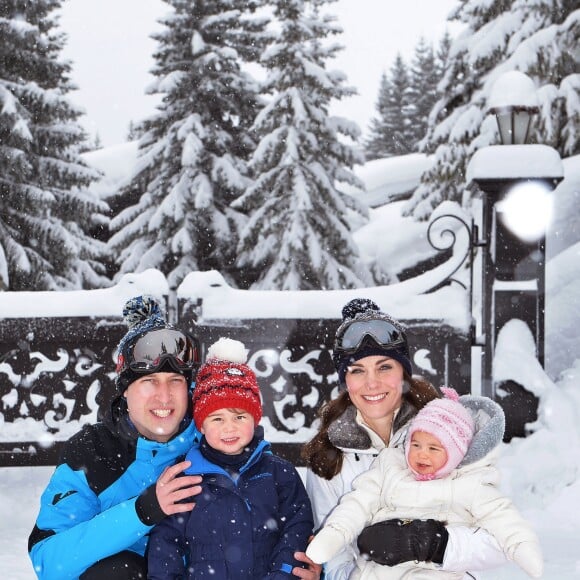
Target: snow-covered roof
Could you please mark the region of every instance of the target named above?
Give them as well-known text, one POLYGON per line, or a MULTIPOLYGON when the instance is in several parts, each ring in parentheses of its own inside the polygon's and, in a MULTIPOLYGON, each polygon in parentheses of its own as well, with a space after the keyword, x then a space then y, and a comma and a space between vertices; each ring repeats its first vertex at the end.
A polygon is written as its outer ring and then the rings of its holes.
POLYGON ((560 179, 564 178, 564 169, 561 158, 556 150, 549 146, 538 144, 525 144, 523 145, 497 145, 484 147, 475 152, 468 165, 466 176, 468 182, 479 179, 539 179, 543 178, 560 179))
POLYGON ((432 158, 420 153, 415 153, 402 156, 373 160, 366 163, 362 166, 355 166, 354 173, 365 185, 364 191, 351 186, 343 186, 342 190, 367 204, 370 208, 375 208, 410 195, 419 183, 422 174, 431 167, 433 162, 432 158))

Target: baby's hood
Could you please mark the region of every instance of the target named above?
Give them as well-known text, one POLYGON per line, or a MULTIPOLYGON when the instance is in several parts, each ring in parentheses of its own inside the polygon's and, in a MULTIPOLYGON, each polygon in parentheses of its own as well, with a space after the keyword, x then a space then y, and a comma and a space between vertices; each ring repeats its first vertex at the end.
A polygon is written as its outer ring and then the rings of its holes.
POLYGON ((502 442, 505 429, 505 416, 503 410, 498 404, 488 397, 468 395, 464 395, 459 398, 459 402, 465 406, 472 414, 475 420, 475 433, 467 452, 459 467, 465 466, 480 460, 498 446, 502 442))

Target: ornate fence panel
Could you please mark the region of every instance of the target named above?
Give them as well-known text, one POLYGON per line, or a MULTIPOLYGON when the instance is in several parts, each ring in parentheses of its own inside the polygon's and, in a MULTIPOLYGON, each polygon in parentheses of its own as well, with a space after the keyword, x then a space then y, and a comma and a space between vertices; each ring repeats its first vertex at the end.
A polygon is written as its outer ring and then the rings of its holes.
POLYGON ((26 318, 4 319, 0 325, 0 465, 55 464, 61 443, 77 431, 84 423, 96 421, 99 409, 109 400, 114 389, 114 350, 120 338, 126 330, 121 318, 114 320, 91 318, 26 318))
MULTIPOLYGON (((35 318, 4 319, 0 327, 0 465, 48 465, 56 463, 62 443, 86 423, 96 421, 114 392, 114 349, 126 330, 121 318, 35 318)), ((179 324, 185 328, 194 328, 205 349, 222 335, 243 341, 249 350, 249 363, 256 372, 262 391, 266 434, 276 451, 299 464, 300 447, 315 433, 317 411, 322 403, 330 399, 336 392, 336 375, 331 356, 332 338, 339 321, 330 319, 261 319, 224 321, 219 324, 195 324, 195 311, 183 307, 179 324)), ((469 390, 469 339, 454 328, 407 320, 415 369, 436 384, 451 383, 464 393, 469 390)))

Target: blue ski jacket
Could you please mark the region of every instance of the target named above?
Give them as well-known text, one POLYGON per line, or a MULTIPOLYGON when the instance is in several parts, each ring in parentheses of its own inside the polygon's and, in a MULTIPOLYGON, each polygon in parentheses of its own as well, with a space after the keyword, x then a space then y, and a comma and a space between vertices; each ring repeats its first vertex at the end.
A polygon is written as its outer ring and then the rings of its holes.
POLYGON ((165 444, 141 438, 124 413, 104 422, 86 426, 66 443, 60 460, 40 500, 40 509, 36 524, 29 538, 28 547, 34 570, 40 580, 61 580, 76 579, 88 568, 101 559, 128 549, 143 555, 153 526, 165 517, 156 498, 155 483, 165 468, 176 463, 194 444, 198 435, 193 423, 188 416, 179 434, 165 444))
POLYGON ((262 440, 235 478, 221 467, 210 462, 202 455, 198 446, 188 453, 187 458, 192 464, 185 473, 203 476, 202 491, 195 499, 196 504, 191 513, 170 515, 152 530, 148 550, 149 580, 192 580, 209 579, 232 580, 287 579, 292 577, 292 567, 302 565, 292 557, 295 551, 304 551, 313 529, 313 517, 310 502, 299 474, 291 463, 271 453, 269 443, 262 440))

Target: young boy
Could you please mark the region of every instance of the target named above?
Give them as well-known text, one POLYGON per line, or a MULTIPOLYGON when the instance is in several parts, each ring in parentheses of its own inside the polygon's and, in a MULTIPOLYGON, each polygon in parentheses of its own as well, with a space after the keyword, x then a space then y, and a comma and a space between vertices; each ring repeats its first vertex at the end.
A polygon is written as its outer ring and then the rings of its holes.
POLYGON ((291 578, 293 566, 302 566, 294 557, 294 552, 304 551, 313 528, 313 517, 309 500, 299 475, 292 464, 271 453, 269 443, 263 440, 263 428, 258 426, 262 413, 259 388, 255 374, 246 364, 246 350, 241 342, 223 338, 209 348, 207 361, 198 372, 193 398, 195 424, 203 436, 199 447, 193 447, 185 458, 192 463, 185 474, 202 476, 202 491, 195 499, 195 506, 191 513, 167 518, 151 532, 148 554, 149 578, 163 580, 173 578, 188 579, 253 580, 264 577, 284 579, 291 578))
MULTIPOLYGON (((494 463, 503 434, 505 422, 502 409, 487 397, 458 396, 454 389, 444 389, 445 398, 431 401, 416 416, 410 424, 403 454, 400 448, 389 448, 382 451, 371 469, 357 478, 352 491, 343 497, 307 549, 306 554, 316 563, 327 562, 356 538, 366 525, 394 518, 435 519, 451 525, 481 526, 496 538, 506 555, 535 579, 541 576, 543 567, 542 556, 536 535, 508 499, 502 496, 497 488, 499 478, 494 463)), ((378 553, 388 551, 388 546, 377 545, 371 561, 358 557, 357 568, 349 578, 463 578, 463 573, 444 572, 432 563, 408 562, 392 567, 379 565, 378 553)))

